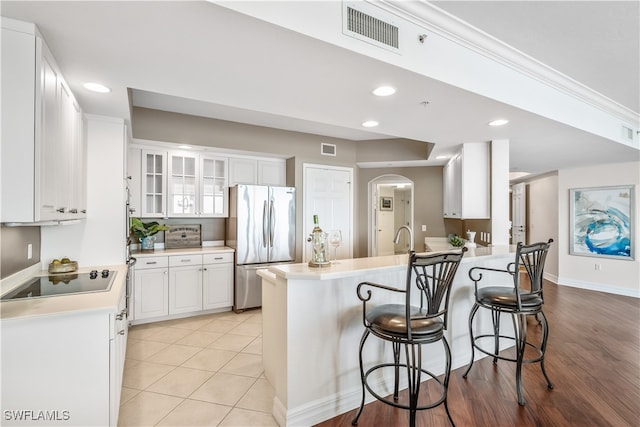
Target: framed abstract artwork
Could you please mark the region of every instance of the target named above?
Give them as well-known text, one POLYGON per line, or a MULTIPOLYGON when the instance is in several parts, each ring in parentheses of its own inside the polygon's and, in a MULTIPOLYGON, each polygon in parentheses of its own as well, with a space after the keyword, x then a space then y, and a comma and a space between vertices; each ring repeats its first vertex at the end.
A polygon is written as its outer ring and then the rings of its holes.
POLYGON ((393 198, 391 197, 380 197, 380 210, 383 211, 392 211, 393 209, 393 198))
POLYGON ((635 255, 634 229, 635 225, 635 185, 629 185, 570 189, 570 255, 603 257, 621 259, 633 260, 635 255))

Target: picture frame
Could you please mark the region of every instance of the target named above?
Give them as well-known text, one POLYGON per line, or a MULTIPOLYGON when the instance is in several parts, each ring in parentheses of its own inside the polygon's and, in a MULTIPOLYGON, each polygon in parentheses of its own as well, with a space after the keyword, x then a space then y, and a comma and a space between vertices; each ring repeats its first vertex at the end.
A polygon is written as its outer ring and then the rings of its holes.
POLYGON ((635 260, 635 185, 621 185, 615 186, 570 189, 570 240, 570 255, 598 257, 631 260, 635 260))
POLYGON ((381 198, 380 196, 380 210, 383 211, 393 211, 393 198, 391 197, 386 197, 382 196, 381 198))

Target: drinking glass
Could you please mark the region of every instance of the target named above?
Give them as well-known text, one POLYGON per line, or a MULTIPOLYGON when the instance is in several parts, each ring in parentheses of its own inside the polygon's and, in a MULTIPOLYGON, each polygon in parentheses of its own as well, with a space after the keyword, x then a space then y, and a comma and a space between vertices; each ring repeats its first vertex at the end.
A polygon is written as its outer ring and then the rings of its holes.
POLYGON ((329 242, 334 248, 334 256, 333 263, 337 263, 337 250, 340 245, 341 245, 342 239, 341 231, 339 230, 332 230, 329 235, 329 242))

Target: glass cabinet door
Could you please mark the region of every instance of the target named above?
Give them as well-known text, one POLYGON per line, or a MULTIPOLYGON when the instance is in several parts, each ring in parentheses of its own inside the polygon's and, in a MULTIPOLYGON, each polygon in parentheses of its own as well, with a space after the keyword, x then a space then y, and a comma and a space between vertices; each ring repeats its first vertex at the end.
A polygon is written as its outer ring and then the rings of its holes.
POLYGON ((176 155, 170 155, 170 166, 171 168, 169 182, 169 204, 170 216, 194 216, 199 215, 199 211, 197 195, 197 157, 176 155))
POLYGON ((227 216, 228 212, 228 206, 227 199, 228 195, 227 180, 227 159, 223 158, 207 157, 202 157, 201 162, 201 178, 200 207, 201 215, 207 216, 222 217, 227 216))
POLYGON ((150 151, 145 150, 142 154, 142 168, 143 184, 142 210, 142 217, 162 217, 166 216, 166 205, 165 201, 166 187, 166 153, 150 151))

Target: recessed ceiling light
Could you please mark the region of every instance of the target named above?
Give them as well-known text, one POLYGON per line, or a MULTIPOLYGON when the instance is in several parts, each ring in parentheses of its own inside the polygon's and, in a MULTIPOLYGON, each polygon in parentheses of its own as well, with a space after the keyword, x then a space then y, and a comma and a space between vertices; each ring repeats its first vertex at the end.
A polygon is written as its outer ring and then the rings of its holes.
POLYGON ((373 91, 374 95, 382 97, 393 95, 396 91, 396 89, 390 86, 381 86, 377 88, 373 91))
POLYGON ((188 145, 184 145, 185 144, 177 146, 182 149, 191 149, 192 147, 188 145))
POLYGON ((111 89, 99 83, 92 82, 84 83, 84 87, 89 90, 100 93, 107 93, 111 92, 111 89))
POLYGON ((365 127, 375 127, 379 125, 378 121, 370 120, 362 123, 362 126, 365 127))
POLYGON ((501 126, 506 124, 509 123, 509 120, 503 119, 497 119, 488 123, 489 126, 501 126))

